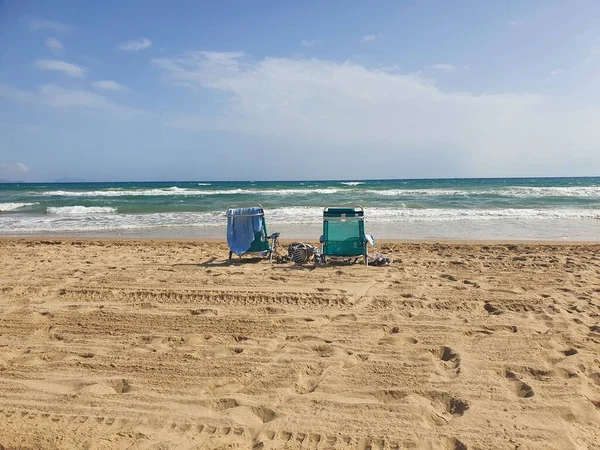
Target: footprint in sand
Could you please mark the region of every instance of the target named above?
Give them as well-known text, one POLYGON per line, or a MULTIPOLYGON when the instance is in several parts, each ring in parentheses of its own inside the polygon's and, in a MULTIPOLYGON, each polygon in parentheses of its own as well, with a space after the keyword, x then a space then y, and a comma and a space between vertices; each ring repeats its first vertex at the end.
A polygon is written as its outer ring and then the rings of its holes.
POLYGON ((598 386, 600 386, 600 372, 594 372, 596 373, 591 373, 588 377, 592 383, 593 383, 598 386))
POLYGON ((300 394, 306 394, 314 392, 324 378, 323 372, 323 368, 316 368, 314 369, 308 368, 305 370, 299 372, 297 381, 293 387, 296 392, 300 394))
POLYGON ((505 372, 505 376, 508 381, 511 382, 514 391, 518 397, 525 398, 529 398, 533 396, 534 392, 532 388, 527 384, 520 380, 515 373, 507 369, 505 372))
POLYGON ((403 406, 413 413, 415 417, 421 416, 423 420, 422 423, 428 426, 444 426, 456 419, 464 415, 470 408, 469 402, 462 398, 453 396, 447 392, 433 391, 420 394, 408 393, 403 397, 396 399, 401 393, 394 393, 389 401, 387 395, 381 397, 384 403, 390 402, 401 402, 403 406))
POLYGON ((432 409, 430 412, 430 418, 433 423, 437 425, 444 425, 448 423, 453 419, 457 417, 463 416, 470 407, 469 403, 465 400, 461 398, 452 396, 446 393, 433 392, 428 395, 432 409))
POLYGON ((127 393, 131 391, 132 387, 130 383, 127 379, 119 378, 114 378, 88 384, 81 388, 79 392, 91 394, 96 396, 113 395, 115 394, 119 395, 127 393))
POLYGON ((250 408, 253 413, 264 423, 268 423, 276 418, 276 412, 264 405, 254 406, 250 408))
POLYGON ((468 450, 468 449, 467 445, 463 443, 463 442, 456 438, 449 438, 446 442, 444 448, 450 450, 468 450))
POLYGON ((450 379, 456 378, 461 373, 461 359, 458 353, 448 346, 442 346, 442 347, 431 349, 430 352, 432 354, 438 359, 437 364, 439 369, 438 373, 450 379))
POLYGON ((501 309, 495 306, 488 302, 485 302, 484 305, 484 309, 491 315, 499 315, 504 313, 504 310, 501 309))

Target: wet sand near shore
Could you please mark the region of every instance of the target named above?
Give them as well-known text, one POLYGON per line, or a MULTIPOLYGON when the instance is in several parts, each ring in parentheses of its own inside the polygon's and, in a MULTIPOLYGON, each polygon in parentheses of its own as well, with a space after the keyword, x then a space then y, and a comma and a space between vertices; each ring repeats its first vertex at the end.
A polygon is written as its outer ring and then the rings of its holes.
POLYGON ((390 449, 596 449, 600 440, 600 245, 572 243, 424 242, 380 242, 377 250, 395 259, 391 266, 373 267, 339 264, 299 267, 246 258, 227 265, 227 246, 222 241, 194 240, 0 239, 0 448, 172 449, 236 448, 245 449, 315 448, 390 449))

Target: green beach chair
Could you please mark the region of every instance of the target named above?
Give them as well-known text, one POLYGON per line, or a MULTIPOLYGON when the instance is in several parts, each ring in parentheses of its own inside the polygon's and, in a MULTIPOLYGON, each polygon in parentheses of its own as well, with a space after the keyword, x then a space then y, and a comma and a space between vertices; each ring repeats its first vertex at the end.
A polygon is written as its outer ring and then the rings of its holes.
POLYGON ((225 214, 227 218, 227 240, 230 251, 229 252, 228 260, 230 262, 234 253, 240 257, 245 254, 259 254, 264 257, 268 255, 270 261, 272 257, 272 252, 280 233, 275 233, 268 235, 266 223, 264 217, 264 208, 259 204, 253 207, 235 208, 228 206, 225 214), (271 238, 272 244, 269 241, 271 238))
POLYGON ((364 224, 364 209, 360 206, 355 207, 328 207, 323 210, 323 234, 321 237, 323 261, 324 263, 327 257, 338 258, 357 258, 363 255, 365 265, 368 265, 367 237, 365 237, 364 224))

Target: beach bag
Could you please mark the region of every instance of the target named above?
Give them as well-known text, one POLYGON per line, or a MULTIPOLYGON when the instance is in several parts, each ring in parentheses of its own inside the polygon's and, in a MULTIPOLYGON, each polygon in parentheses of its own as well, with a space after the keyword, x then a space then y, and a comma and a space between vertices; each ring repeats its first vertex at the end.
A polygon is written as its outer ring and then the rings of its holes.
POLYGON ((369 256, 369 266, 379 266, 388 265, 392 263, 393 259, 386 256, 380 253, 376 253, 372 256, 369 256))
POLYGON ((307 263, 313 258, 315 263, 320 263, 321 259, 321 254, 319 249, 309 244, 302 242, 292 242, 288 247, 288 256, 295 264, 300 265, 307 263))

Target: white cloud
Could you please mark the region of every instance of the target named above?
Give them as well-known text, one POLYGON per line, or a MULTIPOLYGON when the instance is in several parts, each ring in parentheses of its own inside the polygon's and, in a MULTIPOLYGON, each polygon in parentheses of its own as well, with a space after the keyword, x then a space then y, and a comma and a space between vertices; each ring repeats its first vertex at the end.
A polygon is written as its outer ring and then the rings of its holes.
POLYGON ((91 111, 102 111, 120 117, 127 117, 135 115, 148 115, 149 113, 145 111, 118 104, 110 101, 102 95, 82 89, 71 89, 53 84, 47 84, 40 86, 34 91, 24 91, 5 84, 0 84, 0 96, 16 103, 38 105, 55 109, 77 109, 91 111))
POLYGON ((556 77, 563 72, 563 69, 560 68, 550 71, 546 78, 545 82, 547 83, 551 83, 554 79, 556 77))
POLYGON ((99 80, 91 83, 92 87, 99 90, 118 91, 126 90, 126 88, 120 84, 114 81, 110 80, 99 80))
POLYGON ((47 84, 39 88, 40 97, 43 103, 50 107, 59 108, 73 108, 102 109, 108 109, 109 103, 105 97, 88 91, 77 89, 68 89, 57 85, 47 84))
MULTIPOLYGON (((548 173, 550 165, 559 171, 566 161, 574 165, 573 154, 569 147, 577 148, 577 161, 592 160, 600 166, 600 113, 599 109, 573 110, 546 96, 525 94, 480 94, 444 91, 417 75, 374 70, 352 62, 342 63, 312 59, 268 58, 254 62, 246 60, 241 53, 194 52, 181 57, 154 60, 155 65, 163 69, 173 82, 191 84, 201 89, 216 90, 229 95, 220 112, 208 117, 188 115, 174 117, 169 123, 175 127, 200 130, 218 130, 259 135, 295 142, 307 152, 319 145, 345 149, 345 158, 362 160, 368 148, 370 161, 385 170, 405 166, 403 161, 418 159, 440 167, 447 176, 452 166, 463 176, 514 175, 532 173, 548 173)), ((395 175, 385 171, 386 177, 395 175)))
POLYGON ((153 59, 152 62, 156 65, 168 71, 179 84, 186 83, 194 85, 199 83, 198 77, 200 73, 203 78, 208 79, 212 77, 218 79, 224 75, 233 75, 239 72, 241 68, 240 61, 244 54, 243 52, 212 52, 201 51, 189 53, 187 57, 174 59, 168 58, 153 59))
POLYGON ((453 65, 447 64, 435 64, 428 67, 435 70, 444 71, 453 71, 457 68, 453 65))
POLYGON ((520 22, 518 21, 512 20, 514 21, 510 21, 509 24, 509 25, 514 27, 515 26, 521 25, 520 24, 520 22))
POLYGON ((14 172, 18 172, 25 173, 29 171, 29 167, 28 167, 24 164, 21 162, 17 162, 15 163, 2 163, 0 164, 0 168, 6 170, 14 172))
POLYGON ((64 46, 62 44, 57 38, 54 37, 50 37, 46 39, 45 44, 49 49, 55 52, 60 52, 64 50, 64 46))
POLYGON ((0 178, 5 179, 19 179, 27 174, 30 170, 28 166, 21 162, 16 162, 14 163, 0 163, 0 178))
POLYGON ((29 29, 33 31, 46 31, 63 32, 68 32, 73 30, 73 26, 66 24, 54 21, 46 20, 34 20, 29 23, 29 29))
POLYGON ((300 45, 304 47, 308 47, 316 45, 320 43, 322 41, 318 40, 312 40, 304 39, 300 41, 300 45))
POLYGON ((152 41, 146 38, 142 38, 140 39, 136 39, 124 42, 118 45, 116 49, 123 51, 138 51, 143 50, 148 48, 152 45, 152 41))
POLYGON ((16 162, 15 164, 19 171, 20 170, 22 172, 28 172, 29 170, 29 169, 26 165, 21 162, 16 162))
POLYGON ((68 76, 75 78, 81 78, 85 76, 86 70, 78 65, 59 60, 41 59, 35 60, 35 65, 37 69, 42 70, 58 71, 68 76))
POLYGON ((381 33, 367 35, 362 38, 362 42, 371 42, 379 38, 383 37, 383 33, 379 32, 381 33))

